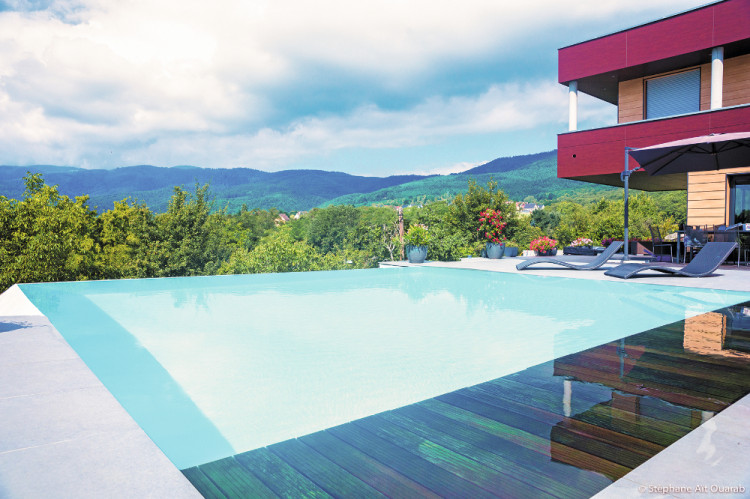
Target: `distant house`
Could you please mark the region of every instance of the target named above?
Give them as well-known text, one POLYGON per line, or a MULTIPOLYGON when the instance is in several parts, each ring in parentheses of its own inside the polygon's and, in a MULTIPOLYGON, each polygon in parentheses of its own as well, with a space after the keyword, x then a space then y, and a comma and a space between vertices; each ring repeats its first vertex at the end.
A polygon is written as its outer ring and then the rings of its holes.
POLYGON ((290 218, 285 214, 284 213, 280 213, 275 220, 276 225, 282 224, 286 223, 290 221, 290 218))
POLYGON ((538 209, 543 209, 545 205, 540 205, 535 203, 527 202, 517 202, 516 207, 517 211, 521 214, 525 214, 527 215, 538 209))
POLYGON ((300 218, 308 213, 307 211, 299 211, 292 217, 296 220, 299 220, 300 218))

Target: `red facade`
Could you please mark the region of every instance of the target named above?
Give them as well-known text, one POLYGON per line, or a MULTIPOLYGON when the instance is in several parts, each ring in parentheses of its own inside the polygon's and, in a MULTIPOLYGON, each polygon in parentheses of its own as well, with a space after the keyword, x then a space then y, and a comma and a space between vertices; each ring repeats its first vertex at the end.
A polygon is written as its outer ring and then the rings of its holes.
MULTIPOLYGON (((566 84, 576 80, 579 91, 618 105, 620 82, 710 63, 713 47, 724 47, 724 60, 750 53, 750 0, 725 0, 651 23, 563 48, 559 50, 559 83, 566 84)), ((672 117, 632 122, 592 130, 569 132, 558 135, 558 177, 612 185, 622 185, 618 174, 623 171, 625 147, 643 147, 680 139, 715 133, 750 131, 750 104, 672 117)), ((682 189, 686 187, 686 175, 654 177, 636 174, 631 179, 631 187, 647 190, 682 189)), ((630 169, 637 165, 631 158, 630 169)))
POLYGON ((743 42, 750 36, 750 0, 734 0, 710 5, 693 11, 648 24, 560 49, 558 54, 559 64, 559 82, 562 83, 677 57, 708 50, 714 47, 743 42))
MULTIPOLYGON (((571 132, 558 135, 558 177, 604 182, 599 179, 578 178, 607 174, 618 174, 612 177, 612 185, 619 185, 619 174, 624 168, 624 147, 642 147, 686 138, 714 133, 742 132, 750 130, 750 103, 749 105, 704 112, 672 118, 636 122, 585 131, 571 132)), ((629 167, 633 168, 638 164, 631 157, 629 167)), ((649 190, 648 186, 635 186, 649 190)), ((673 188, 684 188, 675 184, 673 188)), ((654 186, 662 189, 663 184, 654 186)), ((634 177, 634 183, 639 181, 634 177)), ((665 181, 670 179, 655 179, 665 181)))

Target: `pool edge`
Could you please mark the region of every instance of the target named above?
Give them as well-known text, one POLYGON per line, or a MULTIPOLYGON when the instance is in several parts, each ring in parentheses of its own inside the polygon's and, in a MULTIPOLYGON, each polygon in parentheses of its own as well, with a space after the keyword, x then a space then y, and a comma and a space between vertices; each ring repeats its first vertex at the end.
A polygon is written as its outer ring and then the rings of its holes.
POLYGON ((62 497, 201 497, 199 493, 145 433, 90 370, 46 317, 41 315, 0 315, 0 322, 18 326, 0 333, 0 379, 13 380, 0 389, 0 419, 4 421, 0 434, 3 445, 0 449, 0 494, 4 497, 33 497, 47 495, 62 497))

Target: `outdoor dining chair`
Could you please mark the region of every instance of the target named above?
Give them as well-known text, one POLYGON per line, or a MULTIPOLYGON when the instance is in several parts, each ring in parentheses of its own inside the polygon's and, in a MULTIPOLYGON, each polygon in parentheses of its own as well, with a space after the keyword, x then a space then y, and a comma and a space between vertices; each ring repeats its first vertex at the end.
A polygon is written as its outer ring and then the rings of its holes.
POLYGON ((653 252, 657 257, 662 256, 657 253, 657 248, 662 248, 662 255, 666 256, 663 251, 664 247, 669 250, 669 254, 670 262, 674 261, 673 260, 672 245, 662 239, 659 228, 649 224, 649 228, 651 235, 652 240, 653 252))
POLYGON ((687 256, 690 252, 691 258, 707 244, 707 236, 705 231, 699 228, 695 228, 687 226, 685 227, 684 244, 684 252, 683 261, 687 262, 687 256))

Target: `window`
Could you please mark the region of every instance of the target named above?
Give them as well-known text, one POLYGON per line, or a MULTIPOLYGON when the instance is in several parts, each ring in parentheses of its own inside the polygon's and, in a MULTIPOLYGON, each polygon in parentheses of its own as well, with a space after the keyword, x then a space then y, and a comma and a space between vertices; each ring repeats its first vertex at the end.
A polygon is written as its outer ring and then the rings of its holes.
POLYGON ((750 223, 750 175, 744 175, 742 176, 732 176, 730 183, 731 188, 730 205, 730 224, 741 223, 750 223))
POLYGON ((696 112, 700 110, 700 69, 696 69, 645 80, 646 104, 646 119, 659 118, 696 112))

